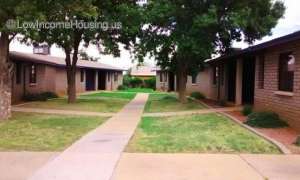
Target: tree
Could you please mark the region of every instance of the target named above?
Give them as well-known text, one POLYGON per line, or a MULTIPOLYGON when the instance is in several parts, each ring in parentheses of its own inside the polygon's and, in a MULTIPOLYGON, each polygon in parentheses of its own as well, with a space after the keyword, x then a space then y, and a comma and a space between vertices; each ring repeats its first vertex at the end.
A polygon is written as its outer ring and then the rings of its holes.
POLYGON ((16 29, 17 21, 21 22, 32 18, 36 16, 35 1, 23 0, 24 1, 12 0, 6 0, 4 1, 0 1, 0 120, 9 118, 11 114, 11 83, 12 75, 14 68, 9 58, 9 45, 11 41, 17 33, 22 31, 22 29, 16 29))
POLYGON ((127 17, 134 12, 134 7, 137 6, 134 2, 129 0, 120 2, 112 0, 51 0, 53 1, 41 2, 39 8, 43 14, 45 22, 56 22, 73 23, 73 26, 66 28, 54 27, 56 28, 45 28, 43 27, 36 30, 29 30, 27 34, 29 38, 34 42, 41 43, 45 42, 50 45, 55 44, 64 50, 66 57, 65 57, 67 76, 68 87, 67 91, 68 95, 68 102, 73 104, 76 100, 76 75, 78 56, 80 55, 79 48, 82 42, 87 48, 90 43, 95 44, 102 47, 103 51, 99 53, 108 54, 112 54, 115 56, 120 56, 119 43, 124 43, 128 46, 130 45, 132 40, 134 40, 132 32, 136 32, 127 26, 125 30, 121 29, 123 25, 128 23, 130 19, 125 19, 121 17, 127 17), (131 33, 126 33, 129 28, 131 33), (92 22, 94 24, 88 24, 92 22), (121 23, 118 22, 119 19, 121 23), (84 26, 79 26, 81 24, 84 26))
POLYGON ((245 40, 244 41, 251 44, 256 40, 270 34, 272 28, 276 25, 278 21, 284 14, 285 8, 281 1, 265 0, 256 1, 242 0, 237 1, 223 0, 150 0, 145 7, 146 24, 141 30, 140 41, 136 46, 136 53, 138 58, 142 61, 143 57, 149 53, 157 59, 157 64, 163 68, 175 72, 178 79, 178 88, 179 98, 181 102, 186 102, 186 83, 187 75, 191 75, 200 70, 203 66, 205 59, 211 58, 211 54, 216 53, 223 54, 232 46, 232 42, 245 40))

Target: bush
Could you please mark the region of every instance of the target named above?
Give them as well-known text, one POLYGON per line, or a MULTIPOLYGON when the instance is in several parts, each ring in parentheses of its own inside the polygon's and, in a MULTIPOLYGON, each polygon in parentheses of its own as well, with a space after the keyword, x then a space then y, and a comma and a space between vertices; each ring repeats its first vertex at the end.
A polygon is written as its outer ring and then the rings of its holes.
POLYGON ((130 83, 130 87, 135 88, 139 88, 143 86, 143 80, 139 78, 133 77, 132 79, 131 77, 130 83))
POLYGON ((23 96, 23 100, 28 101, 47 101, 48 99, 57 98, 59 97, 54 93, 52 92, 42 92, 44 93, 32 94, 34 93, 30 94, 27 94, 23 96))
POLYGON ((192 92, 190 96, 194 98, 199 100, 207 98, 205 96, 205 95, 200 92, 192 92))
POLYGON ((300 135, 296 140, 295 145, 300 146, 300 135))
POLYGON ((156 90, 156 77, 155 77, 148 79, 144 80, 145 88, 149 88, 155 90, 156 90))
POLYGON ((117 89, 120 90, 127 90, 129 88, 125 85, 119 85, 117 89))
POLYGON ((246 105, 243 107, 242 114, 245 116, 247 116, 253 112, 253 107, 250 105, 246 105))
POLYGON ((56 93, 50 92, 43 92, 45 93, 41 93, 40 95, 46 97, 47 99, 58 98, 58 95, 56 93))
POLYGON ((288 124, 280 119, 278 115, 279 114, 277 114, 273 112, 254 112, 249 115, 247 121, 244 123, 246 124, 253 127, 266 128, 279 128, 288 126, 288 124))

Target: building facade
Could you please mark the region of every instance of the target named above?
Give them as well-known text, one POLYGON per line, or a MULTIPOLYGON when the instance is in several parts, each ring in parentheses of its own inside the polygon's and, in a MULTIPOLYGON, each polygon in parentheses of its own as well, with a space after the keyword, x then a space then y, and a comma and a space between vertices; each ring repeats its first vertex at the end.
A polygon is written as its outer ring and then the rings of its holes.
MULTIPOLYGON (((187 83, 187 92, 190 93, 194 91, 198 91, 206 95, 207 98, 215 100, 221 100, 233 105, 239 105, 252 104, 257 111, 272 111, 278 113, 282 119, 286 121, 293 127, 300 130, 300 41, 300 31, 295 33, 267 42, 214 59, 207 61, 208 67, 197 75, 196 79, 196 83, 192 83, 192 77, 189 77, 187 83)), ((168 91, 173 90, 169 86, 173 84, 171 81, 173 80, 176 85, 176 77, 169 72, 159 71, 157 77, 157 90, 168 91), (168 77, 172 76, 175 78, 168 77)))
MULTIPOLYGON (((15 67, 15 69, 12 81, 12 102, 15 103, 19 102, 27 94, 36 94, 44 92, 53 92, 59 95, 66 95, 67 91, 67 80, 66 69, 64 59, 47 55, 39 54, 31 54, 15 52, 10 52, 10 57, 15 67)), ((76 73, 76 92, 80 93, 88 91, 103 90, 116 90, 118 86, 122 84, 123 78, 122 69, 121 69, 96 62, 82 60, 78 60, 77 66, 78 66, 76 73)))

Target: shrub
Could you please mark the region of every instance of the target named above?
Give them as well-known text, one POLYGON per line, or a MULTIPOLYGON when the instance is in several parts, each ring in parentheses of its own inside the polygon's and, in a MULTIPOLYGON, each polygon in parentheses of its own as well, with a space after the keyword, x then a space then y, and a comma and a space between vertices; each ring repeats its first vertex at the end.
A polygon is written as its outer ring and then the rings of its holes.
POLYGON ((273 112, 254 112, 249 115, 247 121, 244 123, 246 124, 253 127, 266 128, 279 128, 288 126, 288 124, 280 119, 278 115, 279 114, 277 114, 273 112))
POLYGON ((41 93, 40 95, 46 97, 47 99, 58 98, 58 95, 56 93, 50 92, 43 92, 45 93, 41 93))
POLYGON ((130 86, 133 88, 138 88, 143 86, 143 80, 139 78, 134 77, 132 78, 131 78, 130 82, 130 86))
POLYGON ((192 92, 190 96, 194 98, 199 100, 207 98, 205 96, 205 95, 200 92, 192 92))
POLYGON ((131 76, 127 75, 124 75, 123 80, 123 85, 129 87, 130 87, 130 84, 131 76))
POLYGON ((125 85, 119 85, 117 89, 120 90, 127 90, 129 88, 125 85))
POLYGON ((300 146, 300 135, 296 140, 295 145, 300 146))
POLYGON ((247 116, 253 112, 253 107, 250 105, 246 105, 243 107, 242 114, 245 116, 247 116))
POLYGON ((155 77, 148 79, 144 80, 145 87, 148 88, 155 90, 156 90, 156 77, 155 77))
POLYGON ((28 101, 47 101, 49 99, 54 98, 58 98, 58 97, 55 93, 51 92, 42 92, 44 93, 31 94, 27 94, 23 96, 23 100, 28 101))

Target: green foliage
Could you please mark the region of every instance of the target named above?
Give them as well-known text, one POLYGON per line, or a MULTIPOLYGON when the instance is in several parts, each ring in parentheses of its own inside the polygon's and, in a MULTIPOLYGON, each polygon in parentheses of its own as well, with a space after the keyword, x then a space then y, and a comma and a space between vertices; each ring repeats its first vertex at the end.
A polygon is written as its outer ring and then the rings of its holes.
POLYGON ((130 87, 135 88, 143 87, 143 80, 141 78, 133 77, 130 79, 130 87))
POLYGON ((128 86, 124 85, 119 85, 117 89, 118 90, 127 90, 128 88, 128 86))
MULTIPOLYGON (((210 59, 212 54, 224 54, 230 49, 234 41, 252 43, 256 40, 270 34, 273 27, 275 27, 278 21, 283 16, 285 9, 283 1, 268 0, 252 1, 248 0, 230 1, 211 0, 209 1, 181 1, 159 0, 150 0, 145 7, 144 13, 146 26, 142 26, 142 33, 140 33, 139 42, 136 49, 137 56, 141 62, 145 56, 150 54, 157 60, 157 64, 163 68, 178 73, 177 77, 179 81, 184 82, 187 75, 191 75, 204 68, 204 59, 210 59)), ((184 89, 185 83, 179 83, 178 89, 184 89)), ((180 97, 184 97, 185 91, 179 91, 180 97)))
POLYGON ((253 106, 251 105, 245 105, 242 110, 242 114, 246 116, 247 116, 253 112, 253 106))
POLYGON ((300 146, 300 135, 296 140, 295 145, 300 146))
POLYGON ((152 77, 154 78, 146 79, 144 81, 145 88, 150 88, 154 90, 156 90, 156 77, 152 77))
POLYGON ((142 79, 136 77, 128 76, 130 75, 125 75, 123 79, 123 85, 130 88, 138 88, 143 87, 143 83, 144 83, 142 79))
POLYGON ((283 121, 279 118, 278 114, 277 114, 273 112, 269 112, 265 111, 267 112, 255 112, 249 115, 247 121, 244 123, 246 124, 253 127, 264 128, 278 128, 287 127, 288 125, 287 123, 283 121))
POLYGON ((32 94, 28 94, 24 95, 23 100, 28 101, 47 101, 48 99, 57 98, 58 98, 58 95, 52 92, 42 92, 44 93, 32 94))
POLYGON ((196 99, 201 100, 206 98, 204 94, 200 92, 192 92, 190 96, 196 99))

